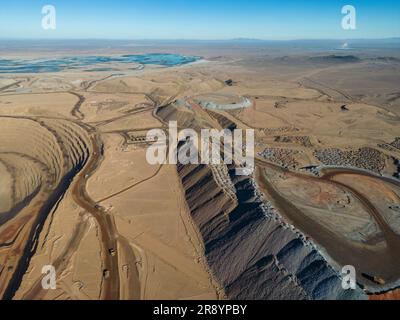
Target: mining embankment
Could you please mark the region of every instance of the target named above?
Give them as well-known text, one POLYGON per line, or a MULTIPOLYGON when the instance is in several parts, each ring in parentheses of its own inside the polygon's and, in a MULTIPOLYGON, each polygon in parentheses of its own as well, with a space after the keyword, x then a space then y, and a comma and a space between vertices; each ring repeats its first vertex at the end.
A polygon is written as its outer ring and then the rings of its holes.
POLYGON ((38 245, 38 238, 47 219, 55 209, 73 180, 86 164, 91 153, 90 136, 84 128, 70 121, 58 119, 19 117, 4 117, 0 118, 3 133, 0 139, 0 156, 2 163, 6 163, 12 177, 11 185, 13 204, 13 208, 0 225, 0 242, 3 252, 1 263, 3 267, 0 271, 0 296, 5 299, 12 299, 17 291, 28 268, 32 257, 35 253, 38 245))
POLYGON ((212 167, 203 165, 178 165, 178 172, 181 179, 192 216, 203 238, 207 262, 215 276, 224 287, 227 297, 231 299, 362 299, 367 298, 360 288, 353 290, 342 290, 342 278, 328 263, 311 242, 305 239, 301 233, 291 228, 280 219, 273 208, 262 200, 251 177, 234 176, 235 170, 229 170, 227 178, 234 184, 235 198, 221 187, 221 179, 216 176, 212 167))

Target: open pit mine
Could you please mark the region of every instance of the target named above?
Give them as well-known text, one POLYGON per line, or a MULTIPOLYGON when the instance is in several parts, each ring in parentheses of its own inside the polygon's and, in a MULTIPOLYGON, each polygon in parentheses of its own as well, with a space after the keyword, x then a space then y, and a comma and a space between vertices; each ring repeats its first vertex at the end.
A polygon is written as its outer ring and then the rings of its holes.
MULTIPOLYGON (((36 64, 25 73, 3 73, 0 80, 0 298, 57 300, 226 299, 263 300, 396 299, 400 285, 400 105, 394 79, 399 80, 400 64, 394 59, 379 60, 362 57, 348 61, 330 56, 259 56, 259 52, 239 51, 230 56, 222 49, 203 49, 204 60, 193 49, 183 48, 187 56, 151 55, 152 63, 144 64, 134 55, 125 55, 123 60, 101 58, 105 65, 97 66, 93 57, 80 59, 91 66, 76 66, 77 59, 64 59, 49 65, 58 67, 49 71, 36 64), (149 163, 145 157, 149 147, 160 141, 149 139, 148 131, 158 129, 167 132, 171 121, 180 129, 193 129, 200 138, 202 129, 229 130, 252 130, 254 134, 254 169, 250 175, 236 175, 238 163, 200 164, 149 163), (43 287, 43 269, 46 265, 54 267, 56 286, 50 289, 43 287), (344 288, 344 266, 352 266, 356 272, 354 288, 344 288), (353 87, 340 80, 338 67, 352 75, 353 87), (374 69, 373 83, 377 91, 372 93, 367 84, 374 69)), ((166 151, 179 152, 182 143, 170 144, 165 133, 166 151)), ((221 149, 228 144, 222 138, 221 149)))

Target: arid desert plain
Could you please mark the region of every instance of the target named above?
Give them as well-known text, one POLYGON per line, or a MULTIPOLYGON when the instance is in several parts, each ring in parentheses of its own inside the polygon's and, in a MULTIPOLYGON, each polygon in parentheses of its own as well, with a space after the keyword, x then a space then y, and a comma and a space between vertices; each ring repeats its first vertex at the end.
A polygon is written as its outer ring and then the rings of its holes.
POLYGON ((299 42, 269 43, 239 40, 219 43, 148 43, 139 45, 88 43, 57 45, 47 51, 45 46, 26 47, 13 43, 0 46, 0 296, 4 299, 381 299, 399 299, 400 276, 400 51, 389 46, 350 44, 342 49, 340 43, 299 42), (235 176, 234 165, 178 164, 150 165, 145 156, 150 143, 146 137, 147 131, 158 128, 166 129, 170 121, 177 121, 179 128, 205 129, 255 129, 255 171, 251 176, 235 176), (183 63, 121 61, 120 56, 164 53, 180 55, 183 63), (55 290, 44 290, 42 268, 47 265, 55 266, 57 286, 55 290), (356 289, 343 289, 342 268, 350 265, 356 269, 356 289), (72 60, 54 65, 54 61, 67 57, 97 57, 97 61, 81 65, 72 60), (27 61, 35 61, 37 69, 26 68, 27 61), (16 68, 7 71, 11 63, 16 68))

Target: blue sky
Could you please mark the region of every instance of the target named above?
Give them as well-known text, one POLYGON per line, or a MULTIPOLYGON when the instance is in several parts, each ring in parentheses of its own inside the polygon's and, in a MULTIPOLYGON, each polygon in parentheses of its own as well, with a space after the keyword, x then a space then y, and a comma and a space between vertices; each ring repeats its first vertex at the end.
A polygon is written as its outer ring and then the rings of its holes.
POLYGON ((283 39, 319 39, 380 38, 400 36, 400 1, 396 0, 351 0, 347 1, 331 0, 207 0, 196 1, 190 0, 110 0, 106 1, 50 0, 46 1, 28 0, 1 1, 0 14, 0 38, 92 38, 115 39, 230 39, 234 38, 283 39), (342 30, 341 25, 341 7, 348 4, 353 5, 357 11, 357 30, 342 30), (41 25, 42 16, 41 9, 46 4, 54 5, 57 11, 57 30, 42 30, 41 25))

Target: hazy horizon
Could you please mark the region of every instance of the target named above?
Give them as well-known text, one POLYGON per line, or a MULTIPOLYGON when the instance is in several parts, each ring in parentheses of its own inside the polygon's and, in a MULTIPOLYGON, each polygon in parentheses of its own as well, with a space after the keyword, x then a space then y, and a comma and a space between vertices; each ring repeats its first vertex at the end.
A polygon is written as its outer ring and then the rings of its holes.
POLYGON ((243 41, 252 42, 285 42, 308 41, 375 41, 396 40, 400 41, 400 35, 398 36, 392 36, 377 38, 372 37, 370 38, 344 38, 297 38, 285 39, 251 38, 222 38, 218 39, 206 38, 202 39, 188 38, 120 38, 100 38, 95 37, 79 38, 80 37, 72 38, 74 37, 68 38, 57 37, 51 38, 40 38, 6 37, 0 37, 0 41, 66 41, 82 41, 86 40, 95 41, 161 41, 159 42, 168 41, 175 41, 212 42, 224 42, 228 41, 237 42, 243 41))
POLYGON ((137 1, 118 0, 113 2, 99 1, 95 3, 84 3, 75 0, 67 1, 54 0, 47 3, 37 0, 29 1, 18 0, 4 3, 0 15, 0 38, 15 39, 95 39, 126 40, 130 39, 143 40, 228 40, 240 38, 247 38, 264 40, 337 39, 374 39, 400 37, 400 2, 389 0, 378 1, 372 0, 358 0, 347 3, 340 0, 326 1, 310 0, 312 1, 274 0, 267 1, 255 0, 245 2, 237 0, 232 1, 228 4, 220 0, 214 1, 190 2, 179 0, 166 1, 155 0, 151 4, 137 1), (42 25, 42 8, 46 5, 54 6, 56 14, 56 28, 52 30, 43 30, 42 25), (346 5, 352 5, 356 10, 356 27, 353 31, 343 29, 341 23, 344 16, 341 9, 346 5))

